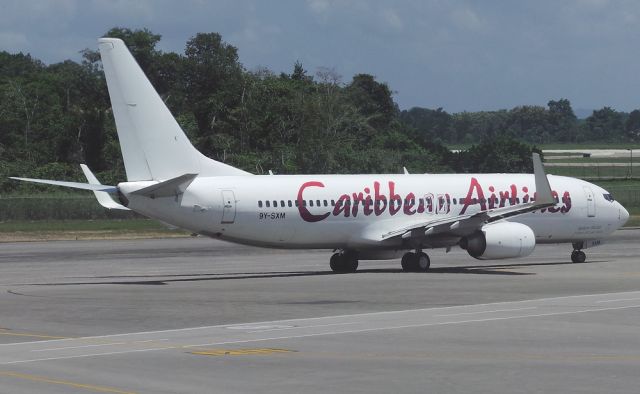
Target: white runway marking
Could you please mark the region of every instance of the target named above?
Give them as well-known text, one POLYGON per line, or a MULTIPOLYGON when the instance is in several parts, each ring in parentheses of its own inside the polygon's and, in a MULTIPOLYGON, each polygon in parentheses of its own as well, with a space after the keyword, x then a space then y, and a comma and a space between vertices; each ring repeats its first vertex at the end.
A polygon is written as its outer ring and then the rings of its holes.
POLYGON ((38 349, 30 350, 33 352, 39 352, 50 351, 63 350, 83 348, 99 347, 108 346, 128 344, 144 343, 164 341, 168 341, 170 339, 154 339, 152 340, 135 341, 129 342, 114 342, 98 344, 93 344, 76 346, 62 347, 52 348, 38 349))
POLYGON ((285 340, 312 337, 418 328, 436 326, 493 322, 518 319, 569 315, 640 308, 640 304, 631 302, 640 300, 640 292, 584 295, 521 301, 387 312, 381 312, 277 321, 178 329, 67 339, 63 343, 70 346, 50 347, 58 340, 24 342, 17 344, 6 344, 0 354, 0 365, 18 364, 54 360, 59 360, 156 351, 189 349, 208 346, 234 345, 277 340, 285 340), (51 358, 29 358, 29 352, 52 352, 51 358), (172 345, 148 347, 149 343, 166 340, 172 345), (106 338, 119 338, 118 342, 106 343, 95 343, 106 338), (269 332, 286 330, 289 335, 275 336, 269 332), (94 352, 88 351, 97 346, 108 351, 94 352), (477 318, 469 319, 470 315, 484 315, 477 318), (452 312, 443 315, 443 309, 452 312), (606 302, 608 306, 597 306, 606 302), (503 306, 496 310, 496 305, 503 306))
POLYGON ((537 309, 537 307, 524 307, 524 308, 502 309, 485 311, 471 312, 466 312, 451 314, 447 314, 433 315, 436 317, 445 317, 456 316, 467 315, 478 314, 493 313, 502 312, 517 311, 526 310, 537 309))
POLYGON ((609 303, 613 302, 630 301, 636 301, 640 300, 640 298, 625 298, 623 299, 604 300, 595 301, 597 302, 595 303, 609 303))

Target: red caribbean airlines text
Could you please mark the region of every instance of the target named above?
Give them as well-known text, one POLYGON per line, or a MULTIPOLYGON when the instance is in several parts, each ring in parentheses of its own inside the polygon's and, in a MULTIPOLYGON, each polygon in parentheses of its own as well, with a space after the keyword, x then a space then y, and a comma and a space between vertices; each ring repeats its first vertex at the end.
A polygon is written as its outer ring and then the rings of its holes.
MULTIPOLYGON (((357 217, 361 211, 364 216, 374 215, 379 216, 387 212, 392 216, 399 214, 411 216, 417 214, 450 213, 451 197, 448 193, 440 194, 435 197, 430 192, 416 199, 416 193, 410 192, 403 195, 397 194, 395 182, 389 180, 385 190, 381 192, 381 182, 373 181, 373 187, 366 186, 361 191, 340 195, 335 201, 335 205, 327 212, 320 214, 312 214, 306 206, 305 191, 311 188, 325 188, 324 183, 317 181, 310 181, 302 184, 297 195, 297 205, 299 213, 302 219, 308 222, 319 222, 331 216, 357 217)), ((464 214, 471 205, 479 205, 480 210, 499 208, 508 205, 515 205, 519 202, 527 203, 535 200, 535 193, 531 197, 528 187, 511 184, 507 190, 497 190, 493 185, 483 188, 476 178, 472 177, 467 194, 460 202, 462 208, 459 214, 464 214)), ((568 213, 571 208, 571 199, 569 191, 564 191, 561 200, 562 204, 540 210, 540 212, 559 213, 568 213)), ((558 191, 552 191, 553 198, 560 202, 558 191)))

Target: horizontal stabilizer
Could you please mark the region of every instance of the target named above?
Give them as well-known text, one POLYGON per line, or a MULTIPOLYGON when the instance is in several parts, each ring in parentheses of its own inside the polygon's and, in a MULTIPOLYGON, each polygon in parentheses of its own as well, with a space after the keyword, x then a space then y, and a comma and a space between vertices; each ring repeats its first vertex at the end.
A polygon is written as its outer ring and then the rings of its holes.
POLYGON ((170 197, 174 197, 182 194, 191 183, 199 174, 186 174, 137 190, 131 193, 131 195, 139 195, 151 198, 170 197))
MULTIPOLYGON (((129 210, 129 209, 113 200, 107 192, 94 190, 94 194, 96 198, 100 205, 108 209, 129 210)), ((84 164, 80 164, 82 170, 89 184, 96 185, 102 185, 88 167, 84 164)))
POLYGON ((29 182, 60 186, 78 189, 96 191, 100 191, 109 193, 113 193, 117 192, 117 188, 115 186, 103 185, 98 185, 85 183, 73 182, 61 181, 38 179, 28 178, 10 177, 10 179, 29 182))

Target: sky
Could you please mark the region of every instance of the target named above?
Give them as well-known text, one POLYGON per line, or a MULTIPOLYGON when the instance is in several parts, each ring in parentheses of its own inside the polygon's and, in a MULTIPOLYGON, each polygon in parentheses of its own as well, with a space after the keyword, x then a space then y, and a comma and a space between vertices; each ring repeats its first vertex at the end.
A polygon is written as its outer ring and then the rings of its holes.
POLYGON ((402 110, 413 107, 442 108, 449 112, 507 109, 520 105, 545 105, 550 100, 568 98, 576 110, 596 109, 606 106, 622 111, 640 109, 640 0, 487 0, 481 1, 445 0, 211 0, 0 0, 0 51, 28 53, 48 64, 70 59, 80 61, 79 50, 97 47, 96 39, 113 27, 146 28, 163 36, 158 49, 183 53, 186 41, 199 32, 219 32, 225 41, 237 47, 241 63, 249 70, 266 67, 276 72, 291 72, 297 59, 313 75, 320 67, 333 68, 347 84, 355 73, 367 73, 388 84, 402 110))

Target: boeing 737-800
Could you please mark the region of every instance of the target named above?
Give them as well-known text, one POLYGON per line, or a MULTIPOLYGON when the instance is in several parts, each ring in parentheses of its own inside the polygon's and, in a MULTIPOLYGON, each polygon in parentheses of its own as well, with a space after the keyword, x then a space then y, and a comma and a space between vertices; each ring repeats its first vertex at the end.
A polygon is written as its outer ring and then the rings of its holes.
POLYGON ((251 245, 282 248, 326 248, 334 251, 329 266, 337 272, 355 272, 359 260, 401 258, 402 268, 407 271, 423 271, 429 268, 430 260, 424 249, 461 247, 477 259, 513 258, 529 255, 539 243, 567 243, 572 245, 571 261, 584 262, 586 257, 582 249, 595 245, 626 222, 629 213, 607 191, 596 185, 574 178, 546 175, 538 154, 533 154, 534 174, 416 174, 340 175, 255 175, 206 157, 194 148, 122 41, 114 38, 101 38, 99 46, 128 180, 115 186, 101 185, 88 168, 81 165, 89 183, 18 178, 14 179, 92 190, 101 205, 109 209, 131 210, 141 214, 205 236, 251 245))

